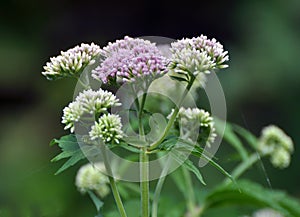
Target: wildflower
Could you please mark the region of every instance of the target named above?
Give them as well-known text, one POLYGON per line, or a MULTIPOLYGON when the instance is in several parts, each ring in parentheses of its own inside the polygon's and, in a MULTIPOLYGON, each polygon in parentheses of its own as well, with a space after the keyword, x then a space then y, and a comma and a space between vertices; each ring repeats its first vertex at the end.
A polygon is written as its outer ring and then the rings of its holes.
POLYGON ((96 69, 92 72, 94 78, 99 79, 106 84, 110 81, 131 82, 135 80, 140 77, 149 76, 153 77, 161 75, 166 72, 167 59, 163 56, 154 43, 149 42, 151 41, 136 38, 136 39, 126 36, 124 39, 115 41, 117 42, 109 43, 108 46, 104 47, 101 53, 104 59, 96 69))
POLYGON ((91 127, 91 131, 89 133, 91 139, 93 140, 100 139, 105 143, 113 143, 111 142, 119 143, 119 141, 123 136, 122 125, 120 117, 118 115, 110 114, 105 114, 99 118, 98 122, 94 122, 96 124, 91 127))
POLYGON ((73 133, 75 128, 74 124, 79 121, 80 118, 83 113, 83 108, 81 104, 77 102, 71 102, 68 106, 63 109, 63 112, 62 123, 66 125, 64 128, 64 130, 70 129, 70 132, 73 133))
MULTIPOLYGON (((216 136, 214 124, 213 119, 208 112, 202 109, 194 108, 185 108, 181 107, 179 110, 176 120, 177 123, 180 128, 183 138, 186 137, 193 140, 191 137, 196 135, 190 135, 196 133, 197 139, 199 143, 208 145, 210 148, 210 144, 214 142, 216 136), (200 132, 195 132, 195 129, 198 129, 199 127, 200 132)), ((168 117, 169 119, 174 111, 174 109, 168 117)))
POLYGON ((283 169, 288 167, 290 163, 291 159, 290 153, 285 149, 281 147, 275 149, 270 157, 270 160, 273 166, 280 169, 283 169))
POLYGON ((93 43, 89 44, 91 45, 82 43, 80 46, 77 46, 66 51, 61 51, 61 55, 54 57, 50 58, 50 62, 47 62, 42 73, 49 80, 53 80, 65 77, 79 77, 81 73, 85 67, 94 63, 95 61, 95 57, 98 56, 101 50, 99 46, 93 43))
POLYGON ((116 106, 120 106, 121 104, 114 94, 108 91, 100 89, 96 91, 89 89, 82 92, 76 97, 74 102, 71 102, 68 106, 64 108, 63 112, 62 123, 66 125, 64 130, 70 129, 71 133, 73 133, 75 129, 75 124, 78 123, 83 116, 92 115, 96 118, 100 116, 110 108, 116 106))
MULTIPOLYGON (((225 64, 229 59, 227 51, 224 51, 223 46, 215 39, 208 39, 206 36, 202 35, 195 38, 190 39, 186 38, 186 39, 179 40, 171 44, 171 48, 172 56, 169 66, 169 68, 173 74, 189 82, 191 75, 196 77, 200 74, 209 74, 211 70, 225 68, 229 66, 225 64)), ((202 76, 204 80, 206 76, 202 76)))
POLYGON ((84 111, 85 112, 92 114, 98 114, 102 112, 107 111, 107 109, 116 106, 120 106, 121 104, 114 94, 106 90, 104 90, 100 89, 96 91, 89 89, 90 90, 85 90, 79 94, 76 98, 76 101, 80 104, 81 104, 84 111))
POLYGON ((94 165, 90 163, 81 167, 78 171, 76 177, 75 184, 81 193, 85 193, 88 191, 95 191, 102 199, 110 193, 110 189, 108 186, 108 177, 100 171, 105 171, 103 163, 97 163, 94 165))
POLYGON ((293 152, 294 151, 293 142, 291 138, 284 133, 281 129, 276 126, 272 125, 271 125, 264 128, 263 129, 261 135, 259 139, 258 151, 263 155, 268 155, 270 156, 270 160, 274 167, 277 167, 282 169, 288 167, 290 163, 290 156, 293 152))

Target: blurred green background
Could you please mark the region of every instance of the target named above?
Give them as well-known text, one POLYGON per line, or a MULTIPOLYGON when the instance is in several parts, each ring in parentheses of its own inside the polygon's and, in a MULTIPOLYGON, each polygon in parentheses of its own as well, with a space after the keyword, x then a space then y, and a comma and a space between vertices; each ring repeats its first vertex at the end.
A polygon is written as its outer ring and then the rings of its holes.
MULTIPOLYGON (((62 80, 55 82, 49 82, 41 75, 42 67, 51 56, 82 42, 94 42, 102 45, 128 34, 133 37, 151 35, 168 37, 177 39, 205 34, 221 41, 230 52, 230 68, 218 74, 226 96, 229 120, 240 124, 258 135, 262 127, 271 123, 279 125, 293 138, 296 148, 291 165, 288 169, 281 171, 273 169, 266 160, 264 164, 273 188, 283 189, 300 199, 300 163, 299 159, 300 151, 297 147, 300 142, 299 130, 300 114, 300 1, 295 0, 281 1, 262 0, 198 1, 189 0, 180 2, 168 1, 125 1, 121 2, 109 1, 63 1, 55 0, 46 2, 29 0, 23 1, 13 0, 0 2, 0 97, 1 101, 0 162, 0 217, 38 217, 42 216, 57 217, 74 217, 93 216, 94 209, 87 196, 80 195, 74 185, 76 166, 63 174, 54 177, 54 172, 59 168, 60 163, 51 164, 50 161, 59 151, 57 147, 49 147, 49 143, 53 137, 58 138, 65 134, 61 121, 62 109, 72 98, 75 82, 71 80, 62 80)), ((268 187, 264 171, 260 167, 247 175, 268 187)), ((230 147, 223 145, 217 155, 226 169, 226 159, 222 154, 230 147)), ((208 173, 207 182, 215 183, 215 180, 221 180, 222 176, 216 173, 208 173)), ((108 197, 108 203, 113 203, 108 197)))

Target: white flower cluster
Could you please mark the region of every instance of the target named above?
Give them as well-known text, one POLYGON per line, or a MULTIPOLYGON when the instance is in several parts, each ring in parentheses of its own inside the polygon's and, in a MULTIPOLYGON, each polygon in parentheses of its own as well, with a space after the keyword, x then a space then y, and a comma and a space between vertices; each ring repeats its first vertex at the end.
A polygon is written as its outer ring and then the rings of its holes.
MULTIPOLYGON (((194 108, 185 108, 181 107, 179 110, 176 120, 178 123, 183 137, 187 137, 187 139, 191 139, 191 137, 196 136, 200 143, 204 143, 210 147, 211 143, 213 143, 216 137, 215 129, 213 119, 208 112, 202 109, 194 108), (195 133, 195 129, 200 130, 196 132, 195 133), (191 133, 194 134, 198 134, 196 135, 191 135, 191 133)), ((173 109, 171 113, 168 117, 169 118, 170 118, 174 111, 173 109)))
POLYGON ((96 119, 95 125, 92 126, 89 135, 91 140, 95 140, 97 138, 101 139, 105 142, 114 142, 119 143, 119 141, 123 136, 121 120, 118 115, 111 114, 107 114, 109 108, 121 105, 115 95, 108 91, 100 89, 96 91, 90 89, 82 91, 75 99, 75 101, 71 102, 68 106, 64 108, 63 112, 62 123, 65 124, 65 130, 70 129, 71 133, 73 133, 75 129, 75 125, 80 123, 82 118, 90 118, 90 121, 94 122, 96 119))
POLYGON ((85 193, 88 191, 93 191, 97 193, 102 199, 110 193, 110 189, 108 185, 108 177, 100 171, 105 171, 103 163, 98 163, 94 165, 90 163, 81 167, 78 171, 76 177, 75 184, 81 193, 85 193))
POLYGON ((263 128, 259 141, 258 150, 261 154, 270 156, 270 160, 273 166, 282 169, 288 167, 290 163, 291 157, 290 155, 293 153, 294 149, 293 142, 291 138, 284 133, 281 129, 276 126, 272 125, 263 128))
POLYGON ((54 57, 50 58, 50 62, 47 62, 42 73, 47 79, 52 80, 65 77, 78 77, 86 66, 94 63, 95 62, 94 58, 100 54, 101 50, 99 46, 93 43, 89 44, 91 45, 82 43, 80 46, 77 46, 66 51, 61 51, 61 55, 54 57))
POLYGON ((188 82, 191 76, 197 76, 202 73, 209 74, 211 70, 225 68, 229 67, 225 62, 229 61, 228 52, 223 50, 223 46, 215 39, 208 39, 206 36, 202 35, 191 39, 186 38, 186 39, 179 40, 171 44, 171 48, 172 56, 170 62, 169 67, 172 73, 174 73, 180 77, 186 79, 188 82))
POLYGON ((98 122, 94 122, 96 124, 91 127, 91 131, 89 133, 90 137, 92 140, 101 139, 104 143, 108 143, 112 142, 119 143, 119 141, 123 136, 122 126, 120 117, 118 115, 110 114, 105 114, 99 118, 98 122))

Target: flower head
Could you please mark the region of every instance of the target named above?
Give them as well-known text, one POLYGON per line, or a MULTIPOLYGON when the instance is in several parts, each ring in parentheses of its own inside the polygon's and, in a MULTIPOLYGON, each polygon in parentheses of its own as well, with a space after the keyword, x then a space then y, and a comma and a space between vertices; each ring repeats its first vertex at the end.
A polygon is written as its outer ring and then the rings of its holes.
POLYGON ((101 50, 99 46, 93 43, 89 44, 91 45, 82 43, 80 46, 77 46, 66 51, 61 51, 61 55, 54 57, 50 58, 50 62, 47 62, 42 73, 49 80, 53 80, 65 77, 78 77, 86 66, 95 63, 95 57, 98 56, 101 50))
POLYGON ((82 92, 76 97, 74 102, 71 102, 68 106, 64 108, 63 112, 62 123, 66 125, 64 129, 70 129, 71 133, 73 133, 75 129, 75 124, 80 121, 81 118, 86 115, 93 116, 97 118, 98 117, 105 112, 111 107, 120 106, 121 104, 114 94, 108 91, 100 89, 96 91, 89 89, 82 92))
POLYGON ((87 90, 85 90, 79 94, 76 98, 76 102, 77 102, 82 105, 83 111, 92 114, 96 113, 97 114, 98 114, 102 112, 107 111, 107 109, 115 106, 120 106, 121 104, 114 94, 106 90, 98 89, 100 90, 95 91, 91 89, 87 90))
POLYGON ((212 70, 220 68, 225 68, 229 66, 225 64, 229 59, 227 51, 224 51, 223 46, 215 39, 208 39, 206 36, 202 35, 191 39, 186 38, 186 39, 179 40, 171 44, 171 48, 172 56, 171 61, 169 65, 170 70, 178 76, 188 81, 190 78, 190 76, 197 76, 202 73, 208 74, 212 70))
POLYGON ((118 115, 110 114, 105 114, 99 118, 98 122, 94 122, 96 124, 91 127, 91 131, 89 133, 91 139, 93 140, 100 139, 105 143, 110 143, 112 142, 119 143, 119 141, 123 136, 122 126, 121 119, 118 115))
POLYGON ((271 125, 264 128, 263 129, 260 137, 259 140, 258 150, 261 154, 270 156, 271 163, 272 163, 274 167, 283 168, 285 168, 289 166, 290 160, 290 156, 293 152, 294 151, 293 142, 291 138, 284 133, 281 129, 276 126, 272 125, 271 125))
POLYGON ((78 170, 75 183, 77 187, 81 193, 85 193, 90 190, 95 192, 102 198, 108 195, 110 191, 110 189, 108 186, 108 177, 100 171, 104 171, 104 167, 103 163, 98 163, 94 165, 90 163, 83 166, 78 170))
MULTIPOLYGON (((194 108, 185 108, 181 107, 179 110, 176 120, 181 131, 183 137, 187 137, 187 139, 191 139, 192 134, 196 133, 197 138, 198 142, 201 144, 205 144, 209 146, 210 148, 210 144, 214 142, 215 138, 216 137, 214 124, 213 119, 208 112, 202 109, 194 108), (199 129, 199 132, 195 132, 195 129, 199 129)), ((174 110, 173 110, 171 114, 167 117, 170 118, 174 110)))
POLYGON ((66 125, 64 128, 65 130, 70 129, 71 133, 73 133, 75 128, 75 123, 79 121, 81 116, 82 116, 83 112, 83 108, 81 104, 75 101, 76 102, 71 102, 68 106, 63 109, 63 112, 62 123, 66 125))
POLYGON ((155 44, 150 42, 151 41, 136 38, 136 39, 127 36, 123 39, 110 44, 103 48, 103 52, 101 53, 104 58, 103 62, 93 71, 93 77, 99 79, 103 82, 106 83, 110 81, 115 81, 128 82, 135 81, 137 78, 145 76, 155 76, 160 75, 166 72, 166 66, 167 62, 165 57, 161 53, 158 49, 155 44))

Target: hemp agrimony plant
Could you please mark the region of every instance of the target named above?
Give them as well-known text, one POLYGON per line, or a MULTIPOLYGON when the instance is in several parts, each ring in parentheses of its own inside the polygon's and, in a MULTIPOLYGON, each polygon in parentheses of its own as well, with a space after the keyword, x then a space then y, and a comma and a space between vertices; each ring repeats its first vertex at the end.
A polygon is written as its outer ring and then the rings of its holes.
MULTIPOLYGON (((206 86, 213 85, 209 82, 210 76, 215 76, 215 71, 228 67, 228 53, 217 40, 202 36, 177 40, 167 45, 156 44, 148 40, 128 37, 111 43, 102 48, 94 44, 82 44, 66 51, 56 57, 50 58, 42 73, 49 81, 70 77, 78 80, 73 101, 63 109, 62 122, 70 134, 54 140, 50 144, 57 144, 63 151, 51 161, 67 160, 57 172, 61 173, 70 167, 83 161, 87 162, 78 171, 75 183, 81 193, 88 193, 97 208, 97 216, 139 216, 143 217, 178 216, 194 217, 203 215, 226 204, 232 205, 247 204, 257 208, 265 208, 261 211, 256 211, 252 216, 265 216, 256 213, 276 213, 272 216, 300 216, 300 206, 296 200, 279 191, 265 189, 252 181, 239 179, 245 172, 264 157, 269 157, 273 166, 280 169, 288 167, 293 149, 293 142, 281 129, 272 125, 264 128, 259 138, 237 125, 226 123, 224 117, 216 117, 213 106, 210 112, 198 107, 192 96, 193 88, 197 87, 206 90, 206 86), (217 161, 214 155, 222 140, 222 136, 238 153, 235 169, 228 173, 217 161), (200 169, 208 163, 225 176, 225 180, 215 187, 203 191, 195 182, 195 178, 204 186, 206 182, 200 169), (172 179, 176 187, 173 192, 169 192, 170 196, 164 196, 161 192, 168 176, 172 179), (111 191, 114 198, 117 210, 110 206, 105 209, 105 200, 111 191), (170 207, 166 202, 177 190, 182 196, 170 207), (134 203, 134 209, 129 205, 134 203)), ((222 214, 218 216, 235 216, 235 214, 222 214)))

